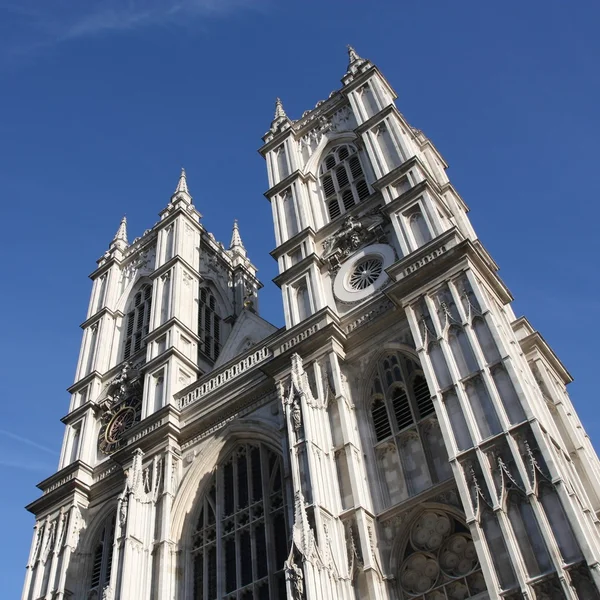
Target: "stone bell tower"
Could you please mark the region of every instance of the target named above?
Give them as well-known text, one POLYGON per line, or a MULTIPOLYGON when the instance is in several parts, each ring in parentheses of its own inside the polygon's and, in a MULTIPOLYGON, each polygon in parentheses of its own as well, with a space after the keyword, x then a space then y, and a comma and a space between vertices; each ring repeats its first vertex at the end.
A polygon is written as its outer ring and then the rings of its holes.
POLYGON ((445 174, 447 165, 430 140, 407 122, 395 105, 396 94, 376 66, 349 47, 349 65, 341 87, 295 121, 288 117, 279 98, 261 153, 266 158, 277 246, 272 253, 277 260, 287 328, 308 338, 296 350, 305 362, 278 373, 286 412, 296 504, 304 507, 304 533, 289 556, 295 568, 303 568, 307 598, 342 597, 435 600, 474 598, 598 598, 600 464, 565 390, 572 377, 525 317, 516 318, 510 306, 512 295, 498 276, 497 267, 470 225, 466 205, 445 174))
POLYGON ((285 326, 278 329, 258 315, 258 280, 235 221, 228 249, 207 231, 192 200, 184 171, 157 223, 130 243, 125 218, 92 275, 92 291, 65 428, 58 472, 39 484, 42 495, 28 506, 36 521, 22 599, 36 600, 600 600, 600 464, 565 388, 572 376, 529 321, 512 313, 511 294, 498 275, 498 268, 470 225, 467 207, 446 176, 446 163, 428 138, 397 110, 395 92, 374 64, 349 48, 349 63, 340 88, 295 120, 287 116, 280 99, 260 152, 266 159, 276 244, 274 251, 285 312, 285 326))

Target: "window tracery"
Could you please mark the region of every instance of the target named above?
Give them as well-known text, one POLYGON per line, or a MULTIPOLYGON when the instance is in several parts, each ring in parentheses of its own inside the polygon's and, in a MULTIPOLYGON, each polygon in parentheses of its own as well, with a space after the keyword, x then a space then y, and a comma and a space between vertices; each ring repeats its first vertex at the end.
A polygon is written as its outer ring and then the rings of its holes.
POLYGON ((320 169, 320 178, 321 186, 330 221, 351 209, 356 204, 367 198, 370 194, 366 181, 363 169, 356 148, 351 145, 346 144, 332 148, 322 162, 320 169))
POLYGON ((470 532, 465 525, 446 512, 431 509, 425 511, 415 520, 408 533, 408 540, 399 567, 398 580, 401 593, 403 599, 425 600, 462 600, 476 596, 487 589, 470 532))
POLYGON ((274 600, 285 597, 284 561, 288 553, 288 538, 284 500, 282 459, 263 444, 244 443, 239 445, 217 469, 201 502, 197 524, 192 540, 193 578, 193 600, 235 599, 240 600, 274 600))
POLYGON ((148 334, 152 301, 152 284, 144 284, 134 296, 133 307, 127 314, 125 346, 124 349, 124 358, 125 360, 145 346, 144 338, 148 334))
POLYGON ((210 359, 214 361, 218 358, 221 350, 221 317, 218 311, 217 302, 212 292, 207 287, 201 287, 199 295, 199 312, 198 316, 199 334, 200 339, 199 346, 199 351, 210 359))
POLYGON ((92 560, 88 591, 86 598, 91 599, 102 598, 104 590, 110 583, 116 519, 116 515, 113 513, 106 519, 97 536, 92 551, 92 560))
POLYGON ((380 361, 372 384, 370 411, 375 443, 375 453, 382 480, 385 484, 390 504, 395 504, 430 487, 433 483, 447 479, 451 472, 442 436, 434 412, 434 408, 427 383, 419 365, 414 361, 398 353, 391 353, 380 361))

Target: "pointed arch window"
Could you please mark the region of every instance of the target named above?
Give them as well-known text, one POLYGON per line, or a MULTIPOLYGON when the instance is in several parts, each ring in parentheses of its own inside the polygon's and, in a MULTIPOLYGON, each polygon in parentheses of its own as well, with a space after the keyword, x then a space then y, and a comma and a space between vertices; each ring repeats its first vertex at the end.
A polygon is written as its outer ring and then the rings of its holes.
POLYGON ((296 303, 298 319, 297 322, 301 322, 310 316, 312 312, 309 290, 308 291, 307 283, 304 281, 295 288, 296 303))
POLYGON ((221 350, 221 324, 222 320, 219 314, 217 302, 212 292, 207 287, 201 287, 199 294, 199 313, 198 317, 199 329, 199 351, 205 356, 214 361, 218 358, 221 350))
POLYGON ((144 339, 148 333, 149 329, 151 307, 152 301, 152 284, 144 284, 135 295, 132 309, 128 312, 126 322, 126 334, 124 352, 124 359, 128 358, 132 355, 138 352, 141 348, 145 347, 145 343, 144 339))
POLYGON ((282 196, 283 210, 288 238, 293 237, 299 231, 297 214, 292 193, 290 189, 287 189, 282 196))
POLYGON ((576 562, 582 559, 581 551, 576 540, 570 523, 566 515, 564 508, 556 490, 553 485, 548 482, 543 481, 539 486, 538 493, 538 497, 554 535, 560 550, 562 557, 567 564, 576 562))
POLYGON ((386 165, 389 172, 400 164, 400 156, 392 138, 392 135, 390 131, 390 125, 383 121, 375 130, 375 135, 385 162, 385 167, 386 165))
POLYGON ((371 388, 370 416, 378 468, 388 504, 395 504, 430 487, 433 483, 447 479, 451 475, 444 443, 436 418, 430 391, 419 363, 399 353, 394 352, 387 355, 378 364, 371 388))
POLYGON ((417 248, 421 247, 430 241, 432 237, 429 227, 420 208, 418 208, 410 213, 407 217, 410 229, 417 248))
POLYGON ((322 161, 319 172, 321 186, 330 221, 351 209, 358 203, 367 198, 370 194, 358 153, 355 147, 348 144, 344 144, 331 149, 322 161))
POLYGON ((529 500, 520 491, 511 491, 507 499, 507 513, 520 551, 526 566, 528 573, 531 577, 549 572, 553 568, 551 560, 534 512, 529 500))
POLYGON ((286 150, 283 143, 276 151, 277 166, 279 178, 280 181, 286 178, 289 174, 289 169, 286 150))
POLYGON ((102 598, 104 589, 110 585, 114 540, 116 521, 116 515, 112 514, 106 519, 99 532, 93 545, 91 571, 89 578, 88 594, 86 598, 102 598))
POLYGON ((223 598, 240 600, 253 599, 274 600, 285 597, 284 561, 289 551, 281 458, 261 443, 244 443, 239 445, 216 470, 200 505, 196 528, 192 538, 193 583, 193 600, 215 600, 223 598))

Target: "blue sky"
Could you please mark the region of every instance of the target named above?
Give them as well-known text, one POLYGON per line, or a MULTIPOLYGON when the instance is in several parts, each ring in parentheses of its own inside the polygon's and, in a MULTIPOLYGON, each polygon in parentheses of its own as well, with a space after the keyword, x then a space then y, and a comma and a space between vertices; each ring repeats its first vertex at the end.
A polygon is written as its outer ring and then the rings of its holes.
POLYGON ((112 237, 123 214, 128 216, 130 239, 152 226, 174 188, 181 165, 186 167, 190 189, 207 229, 228 243, 233 219, 238 218, 243 239, 265 285, 261 299, 263 316, 282 325, 281 300, 272 280, 276 265, 267 253, 274 247, 264 163, 256 151, 272 118, 275 96, 281 97, 289 117, 296 118, 339 86, 347 63, 345 46, 349 43, 379 66, 399 95, 398 106, 408 120, 431 138, 450 165, 449 176, 469 206, 476 231, 501 268, 501 275, 514 294, 516 314, 526 314, 551 344, 576 379, 570 391, 593 442, 600 442, 595 380, 598 363, 594 350, 600 305, 597 259, 599 255, 597 175, 600 85, 598 79, 600 5, 596 2, 565 3, 554 0, 430 2, 310 0, 0 0, 0 186, 4 239, 1 364, 3 373, 0 412, 0 504, 5 542, 0 551, 0 575, 4 598, 19 598, 33 523, 23 506, 38 496, 35 484, 55 470, 69 396, 64 389, 72 383, 90 286, 87 277, 112 237))

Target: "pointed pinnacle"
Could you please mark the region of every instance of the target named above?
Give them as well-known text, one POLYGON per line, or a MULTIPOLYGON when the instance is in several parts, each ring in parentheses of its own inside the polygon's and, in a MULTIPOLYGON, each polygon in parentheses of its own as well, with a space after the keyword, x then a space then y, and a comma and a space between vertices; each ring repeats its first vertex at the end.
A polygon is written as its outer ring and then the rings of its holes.
POLYGON ((238 222, 236 218, 234 221, 231 241, 230 244, 230 250, 236 250, 244 254, 246 253, 246 251, 241 238, 239 231, 238 222))
POLYGON ((283 118, 287 118, 281 99, 278 97, 276 100, 275 115, 274 119, 283 118))
POLYGON ((186 173, 184 168, 182 168, 180 176, 175 192, 175 194, 182 192, 189 194, 186 178, 186 173))
POLYGON ((352 63, 356 61, 361 59, 361 58, 357 53, 355 49, 350 45, 348 45, 347 48, 348 50, 349 62, 352 63))
POLYGON ((128 245, 127 234, 127 221, 126 216, 123 216, 118 229, 113 239, 113 242, 121 241, 128 245))

